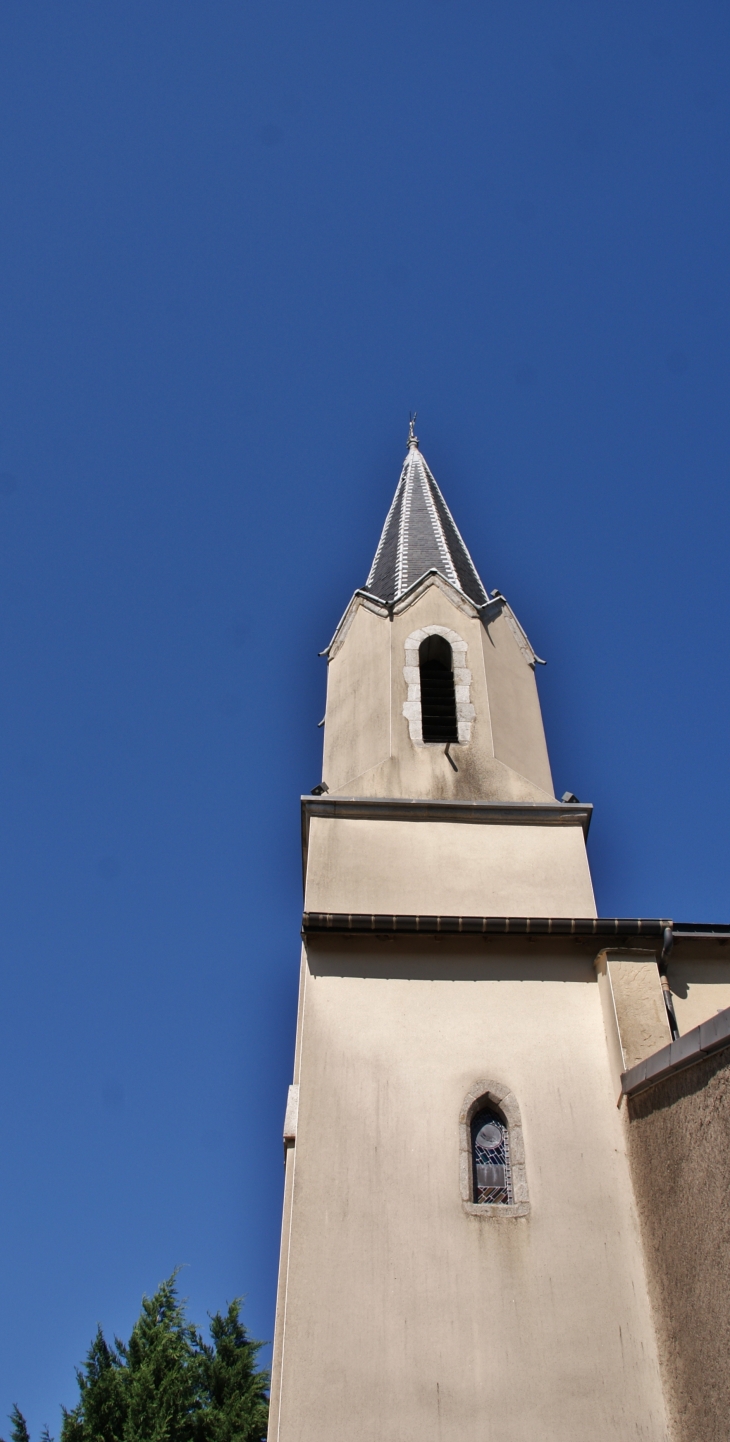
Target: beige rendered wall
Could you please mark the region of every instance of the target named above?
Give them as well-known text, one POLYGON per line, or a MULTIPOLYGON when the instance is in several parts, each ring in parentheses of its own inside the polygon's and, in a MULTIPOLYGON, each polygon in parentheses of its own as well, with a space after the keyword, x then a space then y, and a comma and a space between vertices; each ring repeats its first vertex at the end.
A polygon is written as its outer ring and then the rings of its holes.
POLYGON ((679 1031, 683 1035, 730 1005, 730 957, 723 959, 701 959, 691 954, 691 943, 681 943, 673 952, 668 970, 668 974, 679 1031))
POLYGON ((664 1442, 667 1436, 655 1345, 627 1157, 624 1118, 615 1106, 592 952, 566 946, 417 938, 392 941, 327 938, 309 946, 301 1018, 299 1124, 292 1182, 294 1204, 279 1321, 287 1320, 273 1380, 271 1442, 521 1442, 664 1442), (459 1191, 459 1114, 465 1095, 484 1077, 509 1085, 521 1109, 531 1213, 526 1219, 467 1215, 459 1191))
POLYGON ((607 973, 610 983, 622 1054, 622 1070, 628 1070, 663 1047, 669 1044, 672 1038, 660 980, 656 951, 638 952, 634 950, 609 949, 605 953, 607 973))
POLYGON ((730 1210, 730 1050, 710 1056, 629 1101, 631 1161, 647 1257, 650 1288, 655 1310, 666 1392, 674 1421, 675 1442, 726 1442, 730 1429, 730 1210))
POLYGON ((507 611, 503 610, 481 628, 483 659, 490 701, 494 755, 507 766, 530 777, 547 792, 552 794, 553 786, 534 670, 521 648, 515 624, 507 611))
POLYGON ((608 970, 612 988, 623 1055, 624 1070, 630 1069, 662 1047, 668 1045, 672 1038, 655 954, 648 954, 642 957, 630 957, 619 951, 608 954, 608 970))
POLYGON ((671 1042, 672 1038, 663 995, 656 953, 644 950, 614 948, 600 951, 594 962, 603 1012, 607 1049, 615 1096, 618 1106, 623 1102, 623 1073, 671 1042))
POLYGON ((487 634, 475 608, 435 580, 391 618, 385 613, 376 614, 364 604, 357 605, 329 659, 323 766, 323 778, 332 794, 544 801, 554 799, 534 673, 504 616, 496 617, 487 634), (437 626, 456 634, 467 646, 464 669, 470 673, 468 704, 475 709, 470 741, 450 746, 456 769, 449 763, 443 744, 415 744, 403 707, 407 703, 406 642, 417 630, 437 626), (491 713, 499 718, 499 743, 495 749, 491 713))
POLYGON ((305 908, 310 911, 460 915, 590 917, 596 913, 583 833, 579 826, 492 825, 431 822, 334 819, 314 817, 310 829, 305 908))
POLYGON ((390 629, 388 620, 359 605, 354 615, 344 644, 329 663, 324 742, 323 775, 332 791, 344 790, 357 777, 389 758, 391 746, 390 687, 390 629))

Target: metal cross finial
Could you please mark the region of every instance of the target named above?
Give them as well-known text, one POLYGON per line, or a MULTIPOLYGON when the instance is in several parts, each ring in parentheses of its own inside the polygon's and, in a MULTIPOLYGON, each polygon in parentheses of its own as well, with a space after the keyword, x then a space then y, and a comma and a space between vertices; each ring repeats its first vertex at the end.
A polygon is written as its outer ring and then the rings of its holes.
POLYGON ((408 446, 418 448, 419 443, 415 431, 415 423, 417 416, 417 412, 413 412, 410 416, 409 421, 409 425, 408 446))

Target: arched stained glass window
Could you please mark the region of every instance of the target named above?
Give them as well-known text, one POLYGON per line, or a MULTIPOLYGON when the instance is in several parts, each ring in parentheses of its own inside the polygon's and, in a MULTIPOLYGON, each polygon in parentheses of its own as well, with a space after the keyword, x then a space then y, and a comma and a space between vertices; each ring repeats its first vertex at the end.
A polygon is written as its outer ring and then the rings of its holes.
POLYGON ((471 1125, 473 1177, 473 1199, 476 1204, 513 1204, 513 1193, 507 1125, 495 1111, 485 1109, 478 1112, 473 1119, 471 1125))

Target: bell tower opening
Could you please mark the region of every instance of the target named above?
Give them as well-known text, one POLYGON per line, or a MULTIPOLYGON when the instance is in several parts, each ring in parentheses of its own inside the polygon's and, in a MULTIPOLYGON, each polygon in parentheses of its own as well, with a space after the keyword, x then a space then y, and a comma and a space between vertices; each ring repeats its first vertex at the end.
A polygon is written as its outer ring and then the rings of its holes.
POLYGON ((422 717, 422 735, 424 743, 457 742, 458 734, 452 648, 443 636, 433 634, 423 641, 419 648, 419 661, 422 717))

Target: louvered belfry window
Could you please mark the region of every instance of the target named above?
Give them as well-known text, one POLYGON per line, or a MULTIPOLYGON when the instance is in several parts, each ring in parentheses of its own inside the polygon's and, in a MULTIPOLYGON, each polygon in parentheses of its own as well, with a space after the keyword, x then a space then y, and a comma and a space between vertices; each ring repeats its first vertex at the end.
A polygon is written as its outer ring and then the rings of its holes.
POLYGON ((424 742, 456 742, 458 737, 452 651, 448 642, 440 635, 432 635, 422 642, 419 649, 419 658, 422 722, 422 736, 424 742))
POLYGON ((473 1197, 475 1203, 511 1204, 513 1199, 508 1130, 503 1120, 493 1110, 482 1110, 474 1118, 471 1125, 473 1174, 473 1197))

